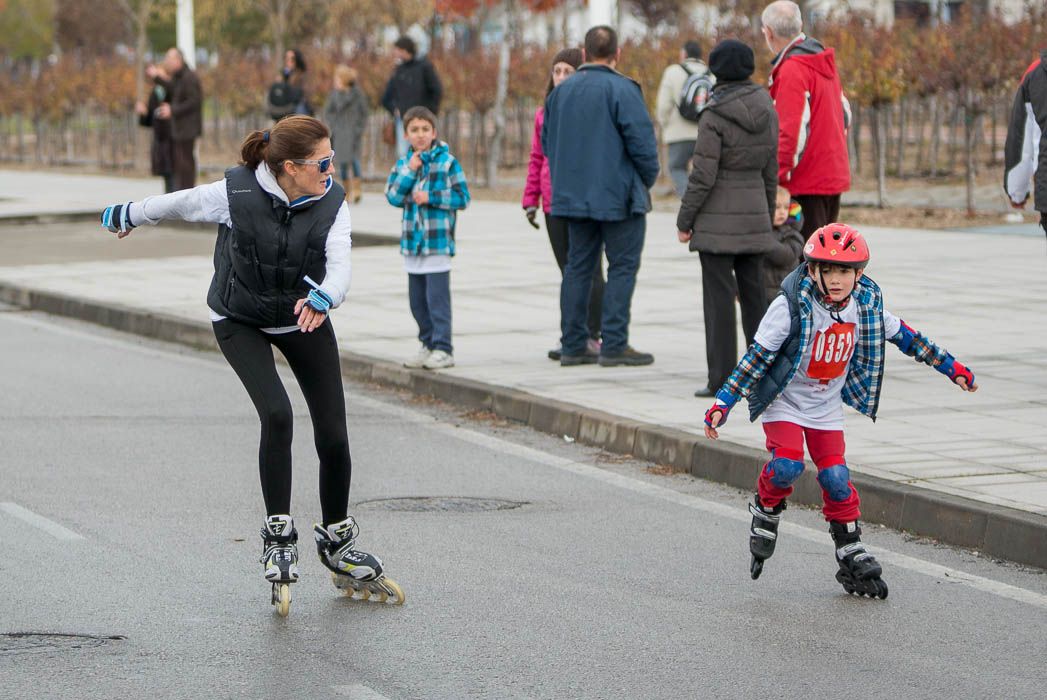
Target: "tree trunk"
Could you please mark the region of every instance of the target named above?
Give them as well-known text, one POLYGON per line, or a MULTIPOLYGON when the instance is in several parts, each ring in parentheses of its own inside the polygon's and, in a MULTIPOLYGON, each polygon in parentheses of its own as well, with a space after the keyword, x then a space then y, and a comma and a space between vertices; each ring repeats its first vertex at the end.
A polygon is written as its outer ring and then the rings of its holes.
POLYGON ((975 215, 975 160, 974 156, 975 148, 977 116, 975 102, 975 98, 968 97, 966 101, 964 125, 965 129, 965 144, 966 196, 967 216, 973 218, 975 215))
POLYGON ((908 101, 903 97, 899 103, 899 133, 897 143, 895 163, 896 161, 895 171, 896 177, 901 178, 904 174, 904 162, 906 138, 906 114, 908 105, 908 101))
POLYGON ((997 159, 998 145, 997 131, 998 123, 998 102, 995 95, 990 98, 991 136, 991 151, 988 163, 991 166, 995 166, 999 163, 997 159))
POLYGON ((915 171, 917 175, 921 174, 920 169, 925 161, 924 158, 925 154, 926 140, 924 136, 924 123, 928 115, 928 106, 925 100, 919 100, 915 108, 916 120, 915 128, 917 141, 916 146, 915 171))
POLYGON ((487 161, 486 178, 488 187, 496 187, 498 179, 498 168, 500 163, 506 130, 505 103, 508 90, 510 59, 510 33, 514 26, 513 17, 515 10, 515 0, 502 0, 502 26, 503 32, 500 44, 498 72, 496 86, 495 102, 493 108, 494 132, 487 161))
POLYGON ((960 146, 960 131, 962 128, 962 113, 963 109, 961 105, 957 103, 948 127, 950 134, 949 154, 947 170, 950 176, 955 172, 956 156, 960 146))
POLYGON ((852 175, 860 174, 861 164, 860 142, 861 122, 861 107, 855 103, 852 103, 852 118, 850 130, 850 146, 852 154, 850 161, 852 175))
POLYGON ((876 171, 877 189, 877 208, 885 208, 887 204, 886 185, 886 155, 887 151, 884 134, 886 121, 888 117, 887 110, 881 105, 877 104, 872 106, 873 121, 872 128, 873 152, 876 171))
POLYGON ((930 167, 930 177, 936 177, 939 173, 938 167, 940 152, 941 133, 940 114, 940 107, 937 94, 933 94, 930 99, 931 103, 931 134, 930 155, 929 159, 930 167))

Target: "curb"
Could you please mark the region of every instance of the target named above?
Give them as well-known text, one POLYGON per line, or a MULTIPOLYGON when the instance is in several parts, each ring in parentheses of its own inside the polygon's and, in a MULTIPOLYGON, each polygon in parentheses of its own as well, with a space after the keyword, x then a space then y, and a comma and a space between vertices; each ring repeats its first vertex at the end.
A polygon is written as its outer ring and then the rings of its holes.
MULTIPOLYGON (((636 421, 585 407, 456 376, 403 368, 400 364, 347 351, 341 351, 343 376, 431 396, 466 408, 486 410, 544 432, 570 437, 584 444, 668 466, 696 477, 751 491, 766 458, 763 450, 708 440, 688 432, 636 421)), ((1047 516, 983 503, 855 472, 851 478, 861 493, 864 520, 1019 563, 1047 569, 1047 516)), ((0 302, 19 307, 82 320, 125 332, 205 350, 219 351, 210 325, 160 313, 146 312, 115 304, 102 304, 0 282, 0 302)), ((812 470, 806 470, 795 486, 792 502, 819 507, 822 493, 812 470)))

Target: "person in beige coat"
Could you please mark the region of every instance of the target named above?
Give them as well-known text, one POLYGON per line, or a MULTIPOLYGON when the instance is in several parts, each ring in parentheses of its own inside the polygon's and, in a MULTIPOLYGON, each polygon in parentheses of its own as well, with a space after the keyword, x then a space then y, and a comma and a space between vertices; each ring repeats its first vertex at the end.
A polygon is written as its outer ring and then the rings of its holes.
POLYGON ((668 165, 671 179, 677 196, 681 198, 686 190, 688 177, 688 167, 693 153, 698 130, 697 123, 686 119, 681 115, 678 109, 681 91, 690 73, 705 74, 709 72, 707 65, 702 61, 702 46, 697 40, 688 40, 681 49, 679 62, 667 66, 662 75, 657 98, 656 109, 657 116, 662 132, 662 139, 668 148, 668 165))

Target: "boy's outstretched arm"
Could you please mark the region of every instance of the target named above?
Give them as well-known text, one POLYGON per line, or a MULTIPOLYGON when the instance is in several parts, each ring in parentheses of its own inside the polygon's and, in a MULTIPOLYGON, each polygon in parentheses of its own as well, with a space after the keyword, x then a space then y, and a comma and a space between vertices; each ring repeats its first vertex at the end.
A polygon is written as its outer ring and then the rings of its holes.
POLYGON ((441 209, 454 210, 466 209, 471 199, 465 175, 457 159, 452 159, 446 177, 447 188, 429 191, 428 206, 441 209))
POLYGON ((391 205, 403 208, 412 191, 417 177, 417 171, 410 169, 407 159, 401 158, 393 168, 387 180, 385 191, 387 200, 391 205))
POLYGON ((725 423, 731 409, 738 401, 747 396, 755 385, 766 373, 779 351, 765 348, 755 341, 717 393, 713 406, 708 409, 705 415, 705 436, 710 439, 718 439, 717 427, 725 423))
MULTIPOLYGON (((923 362, 943 374, 965 391, 974 392, 978 389, 973 372, 944 349, 940 347, 924 335, 900 319, 896 319, 899 325, 898 331, 887 339, 904 353, 919 362, 923 362)), ((885 326, 889 326, 892 317, 885 311, 885 326)))

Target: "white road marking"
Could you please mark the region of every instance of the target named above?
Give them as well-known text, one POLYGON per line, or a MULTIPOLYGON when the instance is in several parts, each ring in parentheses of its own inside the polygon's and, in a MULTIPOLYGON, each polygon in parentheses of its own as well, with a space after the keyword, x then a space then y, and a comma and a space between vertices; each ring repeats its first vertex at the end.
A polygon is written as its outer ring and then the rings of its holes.
POLYGON ((360 684, 354 684, 350 685, 338 685, 332 686, 332 690, 340 696, 351 698, 351 700, 391 700, 386 696, 381 694, 367 686, 360 684))
POLYGON ((42 516, 11 502, 1 502, 0 510, 48 533, 57 539, 65 541, 84 540, 82 536, 42 516))
MULTIPOLYGON (((368 397, 353 394, 348 399, 350 403, 365 406, 394 414, 399 418, 489 449, 539 463, 626 490, 673 503, 696 510, 748 524, 751 518, 745 508, 729 506, 621 474, 509 442, 500 438, 441 422, 429 415, 368 397)), ((946 582, 962 584, 980 591, 1047 610, 1047 595, 934 563, 877 546, 872 548, 873 554, 883 562, 946 582)), ((783 522, 780 529, 786 534, 823 545, 828 541, 827 531, 819 530, 794 523, 783 522)))

